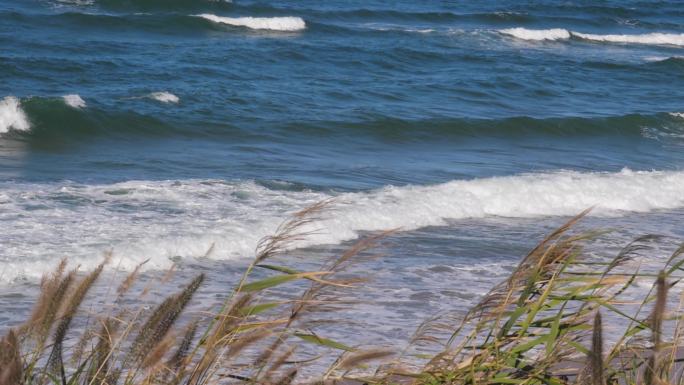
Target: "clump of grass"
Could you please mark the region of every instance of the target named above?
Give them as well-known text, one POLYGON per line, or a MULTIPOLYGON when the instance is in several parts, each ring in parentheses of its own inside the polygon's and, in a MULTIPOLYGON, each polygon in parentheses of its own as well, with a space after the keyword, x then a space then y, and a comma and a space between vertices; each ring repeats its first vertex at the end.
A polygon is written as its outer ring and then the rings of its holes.
POLYGON ((625 295, 640 280, 653 279, 654 275, 627 265, 635 255, 648 249, 645 244, 656 238, 645 237, 628 246, 609 262, 591 260, 582 245, 595 234, 573 234, 569 231, 587 212, 574 218, 545 239, 524 258, 510 277, 492 290, 455 326, 444 350, 431 358, 423 370, 407 372, 397 363, 383 372, 380 383, 406 382, 420 384, 568 384, 575 383, 596 385, 613 384, 664 384, 684 382, 684 378, 677 365, 682 343, 679 327, 682 314, 679 309, 673 313, 666 313, 668 287, 682 278, 674 276, 684 263, 681 248, 666 262, 665 269, 657 276, 653 288, 637 302, 625 295), (606 343, 604 325, 606 319, 610 319, 612 343, 606 343), (665 338, 665 323, 676 323, 674 335, 665 338), (650 315, 640 315, 652 305, 650 315), (629 314, 627 310, 635 308, 637 314, 629 314))
POLYGON ((397 348, 359 349, 316 333, 315 314, 352 306, 340 298, 340 292, 358 286, 362 279, 344 273, 351 264, 361 262, 378 243, 393 232, 384 232, 362 239, 346 251, 310 271, 300 271, 277 261, 293 242, 312 234, 306 229, 331 202, 322 202, 298 213, 259 243, 253 260, 219 306, 185 323, 179 321, 206 278, 202 273, 148 310, 124 307, 124 301, 139 275, 140 265, 119 284, 112 308, 88 329, 71 331, 72 323, 106 263, 87 274, 67 270, 67 261, 62 261, 53 273, 43 279, 39 298, 29 320, 0 339, 0 385, 70 384, 184 384, 193 385, 235 383, 281 385, 305 381, 300 375, 303 366, 317 359, 299 353, 323 348, 338 355, 330 366, 321 370, 315 383, 376 384, 544 384, 561 385, 575 383, 596 385, 683 383, 684 377, 678 367, 684 329, 681 311, 667 312, 667 293, 681 278, 676 275, 684 264, 684 246, 675 252, 657 276, 629 265, 635 256, 648 250, 646 243, 658 240, 653 237, 639 238, 607 262, 589 258, 582 246, 596 234, 575 234, 572 227, 588 213, 582 213, 557 229, 526 255, 508 279, 493 288, 481 301, 457 321, 453 318, 435 317, 426 320, 407 343, 397 342, 397 348), (417 368, 416 363, 426 357, 411 355, 412 344, 441 344, 442 349, 417 368), (652 289, 637 303, 626 297, 637 281, 656 278, 652 289), (68 345, 69 334, 82 333, 80 343, 68 345), (441 338, 449 330, 450 338, 441 338), (626 311, 636 308, 636 315, 626 311))

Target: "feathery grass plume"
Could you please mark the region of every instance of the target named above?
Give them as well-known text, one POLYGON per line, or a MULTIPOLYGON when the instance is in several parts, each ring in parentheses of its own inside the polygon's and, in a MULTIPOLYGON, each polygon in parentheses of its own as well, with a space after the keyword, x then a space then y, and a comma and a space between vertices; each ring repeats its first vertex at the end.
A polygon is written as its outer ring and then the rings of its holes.
POLYGON ((662 238, 661 236, 649 234, 649 235, 640 236, 621 249, 617 256, 613 259, 606 270, 606 273, 610 271, 615 267, 627 261, 632 259, 643 251, 650 250, 649 246, 648 246, 643 243, 647 242, 660 240, 662 238))
POLYGON ((604 283, 591 275, 578 279, 573 275, 582 265, 581 241, 587 239, 586 235, 575 236, 566 234, 587 212, 583 212, 547 237, 524 258, 508 279, 498 285, 467 313, 451 334, 444 351, 432 357, 428 362, 423 372, 414 374, 422 378, 439 383, 497 383, 499 378, 510 378, 534 384, 544 378, 558 378, 555 374, 558 365, 576 352, 585 330, 586 320, 597 306, 587 307, 584 303, 592 303, 594 297, 586 295, 602 285, 615 284, 608 280, 604 283))
POLYGON ((206 349, 216 349, 224 345, 229 340, 226 338, 232 335, 237 325, 247 317, 247 315, 243 314, 242 310, 248 307, 254 297, 250 294, 239 294, 223 312, 216 317, 219 321, 219 323, 215 325, 211 334, 206 339, 206 349))
POLYGON ((98 341, 90 357, 88 371, 85 384, 101 384, 105 383, 107 372, 108 374, 111 357, 114 335, 119 325, 112 318, 108 318, 103 321, 98 336, 98 341))
POLYGON ((296 345, 290 347, 276 357, 271 365, 265 373, 263 383, 271 383, 275 382, 274 377, 278 372, 287 362, 294 353, 297 347, 296 345))
POLYGON ((46 316, 50 303, 62 281, 62 277, 67 264, 66 259, 62 259, 58 265, 52 273, 43 275, 40 286, 40 295, 35 305, 31 316, 27 325, 31 326, 41 323, 46 316))
POLYGON ((387 358, 393 356, 395 352, 385 349, 375 349, 363 351, 353 352, 346 354, 339 363, 338 366, 341 369, 348 370, 356 367, 363 364, 366 364, 371 361, 379 360, 387 358))
POLYGON ((652 347, 649 359, 644 372, 644 382, 648 385, 661 383, 660 376, 661 372, 660 361, 660 353, 662 342, 662 325, 665 312, 667 297, 668 286, 665 277, 665 272, 661 270, 656 281, 656 296, 655 303, 650 319, 652 347))
MULTIPOLYGON (((240 310, 246 307, 252 297, 249 293, 244 293, 243 289, 253 269, 259 264, 287 250, 295 241, 300 240, 314 232, 312 231, 302 231, 304 226, 313 222, 318 214, 331 204, 332 199, 316 203, 292 215, 291 219, 284 222, 278 227, 273 235, 262 238, 257 245, 253 262, 247 267, 231 295, 225 301, 217 316, 210 324, 200 339, 206 350, 199 363, 192 372, 189 383, 193 384, 200 383, 211 369, 218 355, 218 350, 223 348, 227 342, 231 341, 234 336, 234 326, 245 318, 245 314, 240 314, 240 310)), ((193 352, 193 354, 197 351, 198 345, 193 352)))
POLYGON ((53 370, 53 374, 59 372, 64 383, 66 383, 62 354, 63 342, 70 327, 71 322, 84 298, 101 273, 104 267, 105 261, 99 265, 96 269, 82 279, 71 295, 67 302, 65 302, 65 307, 58 325, 55 331, 53 346, 48 362, 49 367, 53 370))
POLYGON ((232 301, 215 317, 220 322, 210 324, 193 351, 189 356, 194 356, 200 346, 204 347, 204 351, 199 361, 194 367, 191 372, 187 384, 201 384, 211 370, 212 366, 216 364, 220 352, 227 344, 231 342, 236 330, 246 317, 241 310, 247 307, 253 298, 251 294, 238 294, 237 297, 232 297, 232 301))
POLYGON ((178 372, 182 367, 184 362, 188 356, 189 351, 195 337, 198 326, 198 323, 195 321, 188 325, 181 341, 178 345, 176 351, 172 356, 167 363, 167 365, 172 371, 178 372))
POLYGON ((175 322, 178 317, 185 308, 198 288, 205 279, 205 275, 202 273, 192 280, 180 293, 170 296, 159 305, 142 326, 139 333, 133 342, 132 346, 124 360, 124 366, 130 364, 134 363, 139 366, 142 362, 142 360, 156 345, 162 341, 175 322))
POLYGON ((10 330, 7 335, 0 340, 0 385, 16 385, 21 383, 23 370, 20 350, 18 340, 14 330, 10 330))
POLYGON ((256 250, 257 250, 254 264, 258 264, 280 253, 285 250, 294 242, 312 234, 314 232, 301 230, 304 226, 315 221, 317 216, 332 203, 333 199, 327 199, 316 203, 292 215, 292 218, 282 223, 275 232, 274 235, 265 237, 259 241, 256 250))
POLYGON ((249 346, 265 338, 271 334, 270 330, 264 329, 258 329, 255 331, 235 336, 231 340, 228 350, 223 358, 227 361, 249 346))
POLYGON ((164 355, 171 350, 173 343, 174 338, 168 333, 166 337, 155 346, 143 359, 141 367, 144 369, 148 369, 151 373, 155 372, 155 367, 162 362, 164 355))
POLYGON ((292 384, 298 373, 298 369, 296 367, 291 369, 286 373, 278 380, 277 380, 272 384, 275 385, 288 385, 292 384))
POLYGON ((592 338, 592 346, 588 358, 589 364, 591 368, 591 385, 605 385, 603 365, 603 333, 601 313, 597 311, 594 320, 592 338))
POLYGON ((399 229, 392 229, 379 232, 373 235, 365 237, 356 242, 339 257, 334 259, 328 270, 332 272, 337 272, 344 268, 347 263, 357 256, 364 252, 377 247, 379 242, 391 236, 399 231, 399 229))
POLYGON ((62 307, 74 279, 77 270, 73 270, 62 277, 66 262, 63 260, 51 277, 43 281, 40 296, 25 331, 34 339, 36 344, 35 351, 41 352, 48 338, 50 330, 55 322, 60 308, 62 307))
POLYGON ((148 259, 136 265, 133 271, 130 272, 127 276, 122 282, 117 289, 117 295, 119 299, 128 292, 137 278, 137 277, 142 266, 146 264, 151 259, 148 259))
MULTIPOLYGON (((387 237, 396 231, 386 231, 360 240, 338 257, 331 260, 323 271, 327 274, 325 279, 312 278, 309 288, 302 294, 298 300, 292 302, 290 313, 285 324, 275 332, 276 337, 273 342, 258 355, 253 365, 263 369, 275 352, 285 343, 292 333, 291 330, 295 324, 301 329, 308 329, 307 325, 312 326, 311 322, 306 325, 307 319, 302 316, 308 312, 321 311, 327 312, 335 310, 330 306, 335 300, 325 292, 327 288, 345 288, 352 287, 352 280, 329 279, 334 275, 343 271, 354 257, 376 246, 379 240, 387 237)), ((335 342, 322 339, 328 341, 327 346, 345 346, 335 342)))

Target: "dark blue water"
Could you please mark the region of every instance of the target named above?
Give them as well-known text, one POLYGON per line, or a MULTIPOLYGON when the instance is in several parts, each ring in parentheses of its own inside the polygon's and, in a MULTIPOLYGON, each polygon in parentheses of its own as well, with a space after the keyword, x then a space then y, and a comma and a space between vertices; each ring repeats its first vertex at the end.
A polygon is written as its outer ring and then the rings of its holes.
POLYGON ((227 2, 186 0, 2 1, 0 7, 0 95, 20 97, 32 126, 29 132, 3 134, 0 144, 0 176, 9 180, 109 182, 137 179, 148 180, 198 178, 285 180, 317 188, 365 189, 391 184, 434 183, 457 179, 564 168, 581 170, 678 169, 682 164, 679 138, 684 120, 667 114, 683 110, 684 66, 683 51, 684 9, 679 2, 560 2, 332 1, 227 2), (538 30, 560 28, 581 33, 630 35, 669 34, 665 44, 612 43, 572 38, 553 41, 524 40, 497 31, 517 27, 538 30), (307 24, 304 30, 283 32, 230 26, 191 15, 210 14, 225 17, 299 17, 307 24), (54 99, 66 94, 79 94, 88 106, 77 111, 54 99), (144 96, 165 90, 179 97, 179 103, 163 103, 144 96))

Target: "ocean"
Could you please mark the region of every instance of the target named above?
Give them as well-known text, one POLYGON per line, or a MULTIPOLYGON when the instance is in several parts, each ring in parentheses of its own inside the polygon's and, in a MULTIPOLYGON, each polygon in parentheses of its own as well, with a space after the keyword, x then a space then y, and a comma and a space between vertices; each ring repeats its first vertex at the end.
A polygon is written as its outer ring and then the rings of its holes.
POLYGON ((86 270, 98 265, 106 252, 113 253, 112 265, 124 274, 146 259, 145 272, 151 276, 175 264, 181 275, 205 270, 210 276, 201 295, 207 302, 226 293, 249 260, 259 239, 272 233, 289 214, 331 197, 334 203, 312 225, 316 232, 287 252, 295 263, 307 264, 343 249, 360 237, 382 230, 399 229, 380 246, 381 256, 356 269, 372 280, 357 290, 362 301, 351 314, 357 324, 373 324, 352 335, 359 342, 407 339, 427 314, 466 309, 511 271, 519 259, 550 231, 583 210, 594 207, 582 229, 612 229, 591 244, 596 257, 610 257, 640 234, 660 234, 665 246, 644 256, 643 264, 658 264, 684 236, 684 6, 678 1, 537 1, 233 0, 0 0, 0 331, 17 324, 28 315, 42 275, 52 270, 63 257, 86 270))

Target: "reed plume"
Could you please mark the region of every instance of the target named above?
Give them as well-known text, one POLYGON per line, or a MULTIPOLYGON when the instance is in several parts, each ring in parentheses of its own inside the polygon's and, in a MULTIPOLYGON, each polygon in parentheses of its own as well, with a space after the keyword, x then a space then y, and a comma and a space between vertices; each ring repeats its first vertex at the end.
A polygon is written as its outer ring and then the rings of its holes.
POLYGON ((98 336, 98 341, 91 355, 89 368, 86 380, 86 384, 105 384, 110 365, 114 335, 118 325, 113 319, 109 318, 103 321, 98 336))
POLYGON ((668 286, 665 277, 665 273, 661 271, 656 281, 656 296, 655 303, 650 318, 651 335, 652 349, 644 373, 644 381, 645 385, 660 384, 660 375, 661 369, 660 358, 660 354, 662 342, 662 326, 665 312, 667 297, 668 286))
POLYGON ((591 350, 588 359, 591 370, 591 385, 605 385, 603 362, 603 331, 601 313, 597 311, 595 316, 593 325, 592 342, 591 350))
POLYGON ((59 373, 66 384, 65 373, 62 355, 63 343, 72 321, 79 307, 83 301, 86 295, 103 270, 105 262, 103 262, 92 272, 84 277, 75 289, 68 300, 65 304, 65 308, 55 331, 53 347, 48 360, 48 364, 54 373, 59 373))
POLYGON ((177 372, 179 371, 187 357, 196 334, 198 326, 198 323, 195 321, 188 325, 181 341, 178 345, 175 352, 166 364, 171 369, 177 372))
POLYGON ((14 330, 10 330, 7 335, 0 340, 0 385, 15 385, 21 383, 23 370, 19 342, 14 330))
POLYGON ((205 278, 205 274, 199 274, 180 293, 170 296, 160 304, 141 327, 140 331, 134 341, 125 361, 124 359, 125 364, 137 363, 139 365, 147 354, 159 343, 162 341, 178 317, 186 307, 190 300, 205 278))

